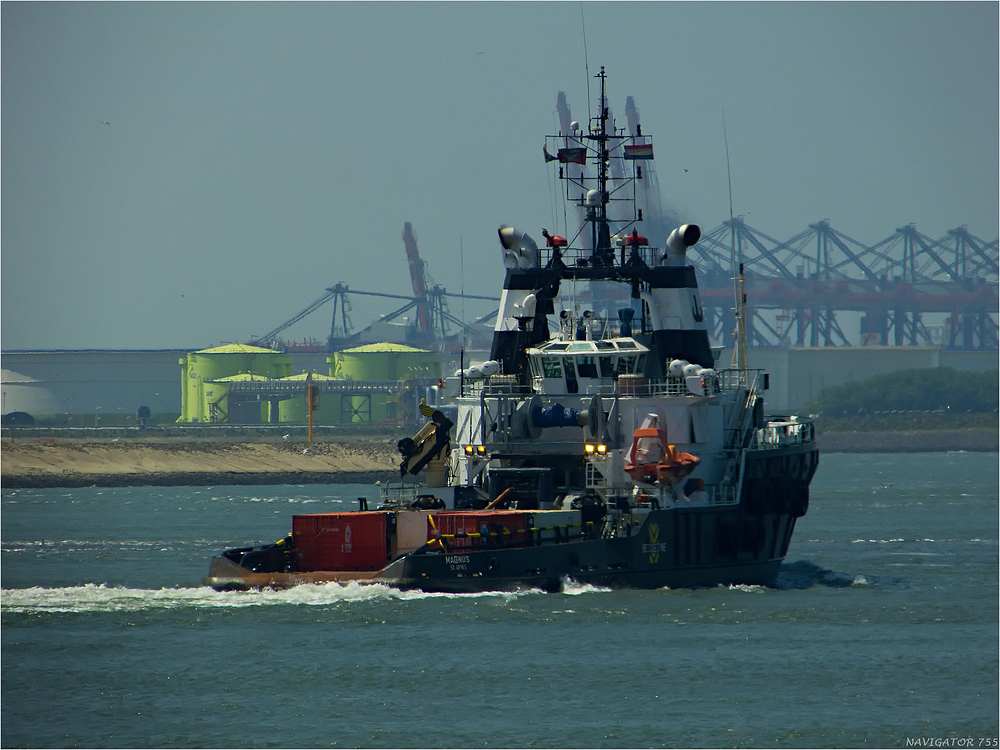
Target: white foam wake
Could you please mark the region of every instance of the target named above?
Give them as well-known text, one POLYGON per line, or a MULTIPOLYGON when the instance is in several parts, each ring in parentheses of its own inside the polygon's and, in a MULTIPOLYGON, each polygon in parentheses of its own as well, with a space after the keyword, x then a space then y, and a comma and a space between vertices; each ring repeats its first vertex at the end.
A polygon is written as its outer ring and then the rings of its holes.
POLYGON ((603 593, 612 591, 612 589, 604 587, 600 587, 592 584, 579 582, 569 577, 562 578, 562 593, 568 595, 574 596, 591 593, 603 593))
POLYGON ((6 613, 49 612, 56 613, 124 612, 185 608, 239 608, 280 605, 326 606, 346 602, 386 601, 395 600, 407 602, 432 598, 499 598, 509 600, 541 591, 491 592, 468 594, 430 593, 419 591, 402 591, 380 584, 364 584, 350 582, 345 584, 333 583, 303 585, 280 591, 270 589, 241 592, 219 592, 207 587, 187 588, 140 589, 93 584, 56 588, 4 589, 0 594, 0 609, 6 613))

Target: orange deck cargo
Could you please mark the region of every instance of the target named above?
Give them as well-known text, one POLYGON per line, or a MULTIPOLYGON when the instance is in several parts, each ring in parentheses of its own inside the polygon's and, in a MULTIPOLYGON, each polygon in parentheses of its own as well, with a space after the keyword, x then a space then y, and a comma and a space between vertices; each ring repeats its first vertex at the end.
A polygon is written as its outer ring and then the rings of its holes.
POLYGON ((499 512, 493 511, 459 511, 433 514, 434 523, 428 522, 429 537, 433 537, 435 527, 440 535, 445 536, 446 542, 450 548, 478 547, 484 540, 484 530, 488 532, 487 543, 494 546, 521 546, 530 542, 527 532, 532 514, 524 511, 499 512))

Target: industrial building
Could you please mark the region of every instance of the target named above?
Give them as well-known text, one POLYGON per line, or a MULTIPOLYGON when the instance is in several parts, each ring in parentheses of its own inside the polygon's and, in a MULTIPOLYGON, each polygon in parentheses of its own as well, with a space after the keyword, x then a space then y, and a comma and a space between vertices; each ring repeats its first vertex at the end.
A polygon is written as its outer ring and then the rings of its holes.
POLYGON ((164 350, 84 350, 8 351, 2 352, 2 413, 6 415, 17 412, 27 413, 39 419, 72 425, 121 424, 128 417, 135 417, 139 408, 145 406, 160 419, 176 418, 181 412, 181 393, 177 360, 187 354, 184 350, 164 350))
POLYGON ((439 356, 429 351, 392 343, 381 343, 342 350, 326 357, 328 373, 310 371, 293 374, 293 355, 256 346, 230 345, 194 352, 181 359, 182 405, 180 422, 195 424, 263 424, 302 423, 308 420, 307 387, 312 387, 318 395, 313 402, 313 421, 322 424, 387 421, 412 418, 420 396, 418 389, 441 379, 441 368, 439 356))
POLYGON ((290 355, 260 347, 238 344, 232 344, 193 352, 178 360, 181 367, 181 413, 178 421, 190 423, 231 422, 229 412, 233 411, 234 423, 269 421, 266 416, 262 419, 267 402, 257 402, 254 407, 233 403, 228 398, 229 391, 238 384, 250 382, 267 382, 294 374, 292 359, 290 355), (255 416, 251 408, 256 408, 258 412, 255 416))
MULTIPOLYGON (((204 367, 207 349, 200 352, 134 350, 130 351, 81 351, 3 352, 3 413, 26 412, 41 421, 84 426, 123 424, 144 405, 163 423, 187 414, 186 423, 213 423, 212 408, 226 412, 226 420, 216 411, 216 423, 305 423, 306 417, 304 382, 310 373, 301 372, 298 356, 273 352, 289 359, 272 362, 275 376, 224 374, 209 358, 208 379, 191 378, 191 368, 179 364, 195 354, 195 367, 204 367), (288 360, 298 373, 280 375, 279 369, 288 369, 288 360), (185 389, 190 401, 183 406, 185 389)), ((954 351, 939 346, 892 347, 830 347, 756 348, 749 350, 749 366, 770 372, 769 411, 793 413, 804 408, 823 388, 902 369, 948 367, 961 371, 986 371, 998 369, 997 351, 954 351)), ((359 357, 364 352, 344 352, 342 357, 323 355, 329 372, 310 375, 320 391, 320 402, 314 417, 319 424, 410 418, 421 394, 412 389, 440 378, 440 366, 428 351, 396 352, 396 357, 376 346, 372 355, 383 360, 380 368, 359 357), (343 375, 387 375, 380 379, 348 378, 343 375), (398 384, 409 383, 410 391, 398 384)), ((723 350, 718 359, 720 368, 731 362, 731 350, 723 350)))

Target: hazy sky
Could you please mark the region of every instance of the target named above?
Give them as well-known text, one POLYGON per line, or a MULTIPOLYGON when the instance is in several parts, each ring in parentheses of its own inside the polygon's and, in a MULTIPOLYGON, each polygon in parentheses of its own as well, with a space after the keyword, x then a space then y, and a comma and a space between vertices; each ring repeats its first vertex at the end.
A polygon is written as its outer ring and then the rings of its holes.
MULTIPOLYGON (((591 75, 606 66, 611 107, 623 125, 625 97, 635 96, 644 131, 654 137, 658 180, 668 209, 709 231, 729 217, 723 111, 728 129, 735 211, 760 232, 785 240, 819 219, 864 244, 875 244, 908 222, 935 239, 961 224, 987 242, 998 235, 998 3, 583 3, 550 3, 2 3, 2 348, 199 348, 264 334, 341 280, 360 290, 408 294, 411 290, 401 232, 411 220, 431 276, 450 291, 497 295, 504 272, 495 229, 508 222, 540 239, 540 228, 558 226, 542 138, 554 130, 556 93, 565 90, 575 119, 587 122, 584 28, 591 75)), ((357 329, 400 303, 355 295, 353 321, 357 329)), ((328 305, 285 334, 326 339, 332 308, 328 305)))

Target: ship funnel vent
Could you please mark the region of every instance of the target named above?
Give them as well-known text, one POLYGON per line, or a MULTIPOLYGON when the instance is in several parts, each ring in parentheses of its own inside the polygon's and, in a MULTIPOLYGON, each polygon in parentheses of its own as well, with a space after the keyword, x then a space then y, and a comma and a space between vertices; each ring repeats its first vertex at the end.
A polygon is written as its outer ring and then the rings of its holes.
POLYGON ((666 252, 663 257, 663 265, 684 265, 686 252, 688 248, 696 244, 701 239, 701 231, 699 226, 694 224, 685 224, 673 230, 668 237, 666 243, 666 252))
POLYGON ((538 247, 534 240, 524 232, 508 226, 499 227, 498 234, 503 250, 505 265, 509 268, 519 268, 523 269, 537 267, 540 262, 538 247))

